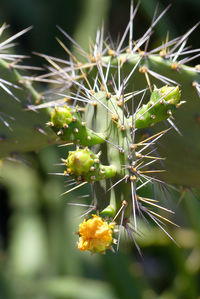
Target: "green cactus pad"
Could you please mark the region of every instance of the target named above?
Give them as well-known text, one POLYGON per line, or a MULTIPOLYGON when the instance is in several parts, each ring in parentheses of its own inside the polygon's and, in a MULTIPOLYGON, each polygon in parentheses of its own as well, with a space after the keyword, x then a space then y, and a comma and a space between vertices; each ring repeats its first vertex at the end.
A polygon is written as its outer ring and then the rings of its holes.
MULTIPOLYGON (((174 111, 178 108, 178 103, 180 106, 180 95, 181 97, 180 91, 178 86, 176 87, 171 87, 165 86, 159 89, 155 88, 151 95, 149 102, 141 107, 139 111, 136 114, 134 118, 134 124, 136 128, 141 129, 139 128, 144 128, 152 126, 157 123, 165 120, 171 116, 174 111)), ((130 121, 132 121, 132 117, 130 117, 130 121)))
POLYGON ((76 144, 79 144, 83 146, 92 146, 96 144, 100 144, 104 142, 105 136, 104 134, 98 133, 93 132, 92 130, 87 128, 86 123, 82 121, 82 119, 80 113, 75 111, 75 109, 65 106, 63 107, 56 107, 54 111, 52 112, 51 116, 51 120, 52 121, 47 124, 53 129, 56 134, 60 136, 60 138, 66 142, 72 142, 76 144))

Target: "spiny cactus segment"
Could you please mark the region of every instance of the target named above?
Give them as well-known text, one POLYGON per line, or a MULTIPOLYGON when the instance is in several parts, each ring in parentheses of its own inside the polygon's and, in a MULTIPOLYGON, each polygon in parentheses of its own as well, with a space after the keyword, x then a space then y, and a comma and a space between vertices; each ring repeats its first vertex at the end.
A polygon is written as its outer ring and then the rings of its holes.
MULTIPOLYGON (((185 102, 181 101, 180 103, 180 98, 181 94, 178 86, 174 87, 171 87, 165 86, 159 89, 155 88, 151 95, 150 99, 148 103, 143 105, 136 114, 133 121, 134 121, 134 126, 139 129, 142 128, 146 128, 152 126, 157 123, 165 120, 172 116, 172 114, 175 110, 177 108, 182 104, 185 102)), ((131 122, 131 117, 130 120, 131 122)))
POLYGON ((103 143, 104 141, 105 136, 102 134, 95 133, 91 130, 86 127, 86 122, 82 121, 81 115, 78 111, 85 110, 80 107, 75 109, 69 107, 65 105, 64 107, 56 107, 52 113, 51 114, 51 121, 47 123, 61 139, 67 142, 73 142, 76 144, 80 144, 84 146, 91 146, 97 144, 103 143))

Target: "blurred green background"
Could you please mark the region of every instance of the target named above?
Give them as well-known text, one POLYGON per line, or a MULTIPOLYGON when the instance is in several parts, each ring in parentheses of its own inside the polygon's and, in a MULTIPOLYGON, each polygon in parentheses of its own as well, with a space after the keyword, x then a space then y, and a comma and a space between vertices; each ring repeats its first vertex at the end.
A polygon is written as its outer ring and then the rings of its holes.
MULTIPOLYGON (((93 255, 79 252, 76 247, 78 237, 75 233, 81 220, 80 215, 86 210, 79 207, 69 206, 67 202, 90 203, 90 198, 81 198, 81 195, 90 194, 87 188, 64 197, 58 197, 67 189, 63 177, 50 175, 49 173, 63 171, 60 167, 54 165, 60 162, 60 157, 66 156, 66 149, 50 146, 37 153, 31 153, 23 157, 18 157, 18 162, 9 161, 1 163, 0 170, 0 298, 5 299, 96 299, 133 298, 192 299, 200 298, 200 197, 197 190, 182 189, 186 192, 181 202, 177 207, 180 193, 167 192, 166 196, 167 200, 166 205, 175 210, 176 214, 173 220, 180 225, 178 229, 168 228, 181 247, 176 246, 165 234, 151 224, 140 224, 141 236, 137 240, 143 254, 143 260, 139 255, 132 241, 122 239, 119 250, 116 254, 109 252, 105 255, 93 255)), ((9 34, 13 34, 33 24, 33 30, 21 37, 16 52, 32 55, 30 64, 35 65, 44 65, 44 61, 30 53, 34 51, 65 58, 65 53, 55 40, 55 36, 59 36, 70 47, 69 43, 56 28, 57 24, 73 37, 87 50, 88 40, 94 38, 97 26, 101 26, 103 20, 106 29, 116 42, 119 31, 122 35, 129 19, 129 1, 112 0, 59 0, 55 1, 35 0, 0 0, 0 23, 10 23, 9 34)), ((173 2, 169 11, 163 18, 155 29, 155 33, 152 40, 152 46, 156 45, 165 39, 168 30, 171 38, 180 35, 191 28, 199 19, 200 1, 178 0, 173 2)), ((136 39, 149 27, 157 2, 160 11, 168 5, 169 1, 142 0, 134 26, 134 38, 136 39)), ((199 28, 190 39, 189 44, 194 47, 199 48, 199 28)))

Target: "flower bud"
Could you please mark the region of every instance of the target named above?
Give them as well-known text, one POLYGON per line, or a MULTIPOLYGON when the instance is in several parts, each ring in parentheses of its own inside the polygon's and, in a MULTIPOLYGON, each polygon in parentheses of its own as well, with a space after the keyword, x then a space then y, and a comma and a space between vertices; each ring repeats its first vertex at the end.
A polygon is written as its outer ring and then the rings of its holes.
POLYGON ((57 128, 62 128, 71 123, 72 121, 72 113, 70 108, 66 105, 63 107, 55 107, 54 111, 51 114, 51 123, 57 128))
POLYGON ((83 149, 80 149, 70 153, 67 159, 67 167, 71 173, 77 176, 81 176, 89 172, 91 167, 94 163, 94 158, 91 152, 91 151, 87 150, 89 149, 87 148, 83 149))

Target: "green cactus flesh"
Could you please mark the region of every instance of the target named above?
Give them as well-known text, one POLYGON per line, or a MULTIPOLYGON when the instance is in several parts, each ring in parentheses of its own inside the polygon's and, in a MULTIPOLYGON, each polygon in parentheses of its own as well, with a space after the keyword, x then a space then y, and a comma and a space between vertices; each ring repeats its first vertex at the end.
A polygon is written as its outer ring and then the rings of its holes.
POLYGON ((98 209, 101 211, 106 208, 106 206, 111 204, 112 207, 116 212, 124 199, 130 196, 130 192, 129 184, 124 185, 123 181, 120 185, 120 188, 113 188, 110 193, 106 191, 113 186, 118 180, 127 175, 128 171, 127 169, 123 169, 123 165, 129 164, 128 157, 127 153, 129 153, 128 147, 131 142, 130 127, 126 118, 124 118, 123 110, 118 106, 118 102, 114 96, 107 97, 105 92, 99 92, 95 95, 98 100, 97 106, 91 106, 91 105, 86 108, 86 118, 88 121, 88 126, 98 127, 101 131, 106 133, 108 142, 102 145, 99 149, 102 153, 100 158, 103 164, 115 165, 116 171, 116 175, 110 180, 112 181, 106 183, 103 181, 98 182, 95 188, 95 194, 97 202, 98 209))

